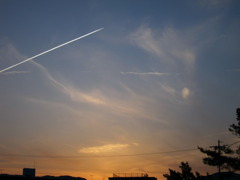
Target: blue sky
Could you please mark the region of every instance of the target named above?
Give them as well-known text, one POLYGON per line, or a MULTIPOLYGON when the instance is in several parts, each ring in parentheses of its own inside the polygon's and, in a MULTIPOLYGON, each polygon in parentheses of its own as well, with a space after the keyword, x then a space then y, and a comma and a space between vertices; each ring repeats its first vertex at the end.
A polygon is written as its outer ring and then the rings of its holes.
POLYGON ((96 178, 106 178, 114 172, 146 172, 163 180, 162 174, 167 172, 169 168, 177 168, 181 161, 188 161, 193 169, 204 173, 216 171, 202 164, 201 159, 203 155, 197 151, 181 153, 165 153, 156 155, 124 157, 120 155, 133 155, 145 153, 165 152, 195 148, 199 145, 206 147, 216 144, 218 139, 230 144, 237 140, 228 131, 229 125, 235 122, 235 109, 239 107, 240 43, 240 16, 239 12, 240 2, 236 0, 227 0, 139 1, 101 1, 53 0, 49 1, 11 0, 0 0, 0 70, 61 44, 97 29, 104 27, 103 30, 0 74, 0 108, 1 112, 0 131, 0 152, 1 156, 0 167, 5 173, 20 173, 23 167, 32 167, 35 161, 38 175, 61 175, 65 174, 84 177, 90 179, 92 174, 96 178), (84 158, 63 158, 63 156, 76 157, 88 156, 84 158), (56 155, 60 158, 48 158, 56 155), (36 154, 41 157, 31 157, 36 154), (102 158, 92 158, 98 155, 102 158))

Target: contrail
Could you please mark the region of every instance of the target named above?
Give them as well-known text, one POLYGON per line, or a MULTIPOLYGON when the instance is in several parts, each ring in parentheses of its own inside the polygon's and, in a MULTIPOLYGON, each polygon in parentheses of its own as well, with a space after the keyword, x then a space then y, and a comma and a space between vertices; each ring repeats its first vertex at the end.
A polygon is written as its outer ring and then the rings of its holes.
POLYGON ((29 61, 35 58, 47 53, 59 48, 66 45, 78 40, 90 35, 99 31, 103 29, 104 28, 99 28, 101 29, 98 29, 89 33, 79 37, 67 42, 62 44, 50 49, 39 54, 29 58, 18 63, 4 69, 0 71, 0 73, 1 73, 10 69, 24 63, 29 61))

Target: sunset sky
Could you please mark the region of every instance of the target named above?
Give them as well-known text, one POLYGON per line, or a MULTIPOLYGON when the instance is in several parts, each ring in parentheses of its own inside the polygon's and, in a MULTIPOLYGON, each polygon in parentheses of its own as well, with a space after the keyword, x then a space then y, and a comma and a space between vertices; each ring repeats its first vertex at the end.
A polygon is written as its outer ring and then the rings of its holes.
POLYGON ((204 173, 217 171, 201 163, 201 159, 204 155, 196 150, 197 146, 208 147, 217 144, 217 140, 230 144, 239 140, 228 132, 228 126, 236 121, 235 111, 240 104, 240 0, 104 0, 0 0, 0 70, 66 42, 100 28, 105 28, 94 34, 55 50, 0 74, 0 169, 2 173, 20 174, 24 167, 35 167, 38 176, 49 175, 67 175, 84 177, 90 180, 105 180, 114 173, 145 173, 163 180, 162 174, 168 172, 168 168, 177 169, 181 161, 188 161, 194 170, 204 173))

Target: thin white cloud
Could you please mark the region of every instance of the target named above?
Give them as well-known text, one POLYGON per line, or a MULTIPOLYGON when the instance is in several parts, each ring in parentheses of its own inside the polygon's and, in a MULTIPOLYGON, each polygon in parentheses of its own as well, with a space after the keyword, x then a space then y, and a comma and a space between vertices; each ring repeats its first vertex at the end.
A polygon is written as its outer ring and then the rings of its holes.
POLYGON ((80 149, 79 152, 80 153, 94 154, 101 153, 111 152, 118 151, 122 150, 130 146, 127 144, 107 144, 105 145, 97 146, 89 147, 85 147, 80 149))
POLYGON ((175 95, 176 94, 176 90, 174 88, 167 85, 163 85, 163 83, 161 86, 165 92, 166 92, 171 95, 175 95))
POLYGON ((78 89, 72 87, 68 87, 67 92, 70 96, 73 101, 85 102, 97 105, 106 105, 106 103, 103 97, 102 98, 100 92, 98 92, 86 93, 82 92, 78 89))
POLYGON ((170 75, 170 73, 166 73, 156 72, 121 72, 121 74, 125 75, 129 74, 136 75, 152 75, 159 76, 170 75))
POLYGON ((6 71, 8 72, 4 72, 0 73, 0 75, 8 75, 21 74, 31 73, 31 71, 6 71))
POLYGON ((185 87, 185 88, 182 89, 182 96, 185 100, 186 99, 189 97, 190 93, 190 89, 185 87))

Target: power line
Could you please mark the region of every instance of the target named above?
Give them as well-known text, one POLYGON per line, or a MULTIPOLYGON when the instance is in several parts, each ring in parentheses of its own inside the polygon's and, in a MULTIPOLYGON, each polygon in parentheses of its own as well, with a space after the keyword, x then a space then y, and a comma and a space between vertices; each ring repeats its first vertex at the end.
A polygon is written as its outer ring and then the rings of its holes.
POLYGON ((234 145, 238 143, 240 143, 240 141, 236 141, 238 142, 235 142, 229 145, 226 145, 229 147, 234 145))
MULTIPOLYGON (((51 155, 45 155, 31 154, 33 155, 25 154, 8 154, 0 153, 0 156, 7 157, 11 157, 28 158, 41 158, 58 159, 73 159, 90 158, 109 158, 126 157, 143 156, 158 155, 162 154, 175 153, 187 152, 199 150, 198 148, 192 148, 188 149, 185 149, 169 151, 156 152, 146 153, 127 154, 119 155, 98 155, 80 156, 69 156, 51 155)), ((229 147, 236 144, 240 142, 240 141, 238 141, 226 146, 228 146, 229 147)))
POLYGON ((186 149, 170 151, 155 152, 149 153, 130 154, 120 155, 103 155, 99 156, 95 155, 87 156, 56 156, 52 155, 48 156, 44 155, 35 155, 17 154, 0 154, 0 156, 9 157, 29 158, 45 158, 62 159, 72 159, 89 158, 106 158, 123 157, 141 156, 144 156, 156 155, 163 154, 174 153, 187 152, 199 150, 197 148, 193 148, 191 149, 186 149))

